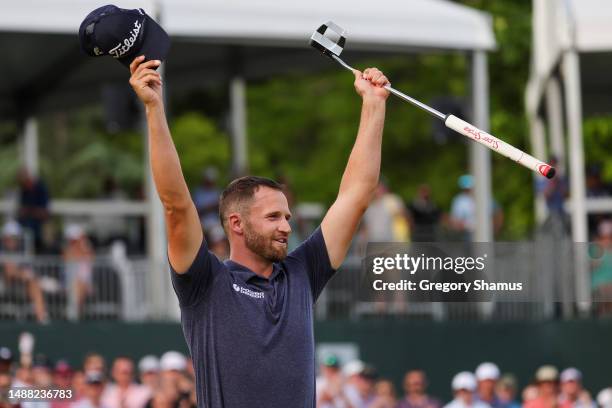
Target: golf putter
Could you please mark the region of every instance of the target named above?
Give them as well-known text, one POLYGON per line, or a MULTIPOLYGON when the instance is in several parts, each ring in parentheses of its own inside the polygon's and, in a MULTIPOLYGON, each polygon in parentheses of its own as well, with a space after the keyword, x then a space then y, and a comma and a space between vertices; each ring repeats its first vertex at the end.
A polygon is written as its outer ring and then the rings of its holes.
MULTIPOLYGON (((489 148, 534 171, 550 179, 555 176, 556 170, 551 166, 543 162, 486 132, 451 114, 446 115, 427 105, 395 89, 388 84, 383 87, 394 95, 407 102, 418 107, 443 121, 447 127, 489 148)), ((310 45, 351 72, 356 70, 339 57, 346 43, 345 29, 330 21, 318 27, 311 37, 310 45)))

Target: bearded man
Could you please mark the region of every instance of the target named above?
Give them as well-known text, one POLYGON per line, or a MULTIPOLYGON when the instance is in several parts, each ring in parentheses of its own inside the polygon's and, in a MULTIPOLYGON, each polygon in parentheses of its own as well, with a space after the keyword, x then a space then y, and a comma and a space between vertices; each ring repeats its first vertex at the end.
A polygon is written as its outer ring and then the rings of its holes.
POLYGON ((270 408, 315 407, 315 357, 313 327, 313 305, 326 284, 343 261, 360 220, 370 201, 378 183, 380 169, 382 137, 388 91, 383 88, 388 82, 382 72, 374 68, 355 72, 355 88, 362 101, 361 119, 356 139, 341 181, 337 198, 326 214, 320 226, 298 247, 289 254, 287 248, 291 215, 286 197, 278 183, 265 178, 249 176, 232 181, 221 195, 219 206, 220 218, 230 244, 230 258, 223 263, 209 251, 196 210, 183 176, 179 159, 168 128, 163 105, 161 77, 155 69, 161 64, 156 60, 147 61, 141 56, 132 61, 130 83, 145 107, 149 134, 150 159, 155 185, 164 208, 172 283, 180 304, 182 326, 195 368, 198 407, 261 407, 270 408))

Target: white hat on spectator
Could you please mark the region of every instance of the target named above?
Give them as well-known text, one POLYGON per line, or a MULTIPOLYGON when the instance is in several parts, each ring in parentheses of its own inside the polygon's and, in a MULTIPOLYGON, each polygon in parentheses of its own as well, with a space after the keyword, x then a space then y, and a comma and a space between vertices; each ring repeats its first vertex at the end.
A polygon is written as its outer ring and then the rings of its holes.
POLYGON ((452 381, 452 387, 453 391, 464 390, 475 391, 477 385, 476 381, 476 377, 470 372, 464 371, 455 375, 452 381))
POLYGON ((343 370, 342 368, 343 374, 347 377, 351 377, 351 376, 360 374, 365 368, 365 364, 360 360, 352 360, 344 365, 343 370))
POLYGON ((612 388, 605 388, 598 393, 597 396, 596 400, 600 407, 605 408, 612 408, 612 388))
POLYGON ((16 237, 21 235, 21 227, 19 223, 14 220, 9 220, 3 225, 2 230, 2 235, 5 236, 12 236, 16 237))
POLYGON ((535 379, 539 382, 553 381, 557 381, 558 377, 558 372, 557 368, 551 365, 544 365, 539 368, 536 372, 535 379))
POLYGON ((140 373, 154 372, 158 372, 160 368, 160 361, 156 356, 152 355, 146 355, 139 361, 138 366, 140 373))
POLYGON ((564 369, 561 373, 560 378, 561 383, 562 382, 571 381, 581 381, 582 379, 582 373, 577 369, 573 367, 572 367, 564 369))
POLYGON ((475 375, 477 380, 479 381, 492 380, 497 381, 500 377, 500 371, 497 365, 491 362, 483 362, 476 368, 475 375))
POLYGON ((168 351, 161 356, 160 361, 160 369, 164 371, 170 370, 174 370, 181 371, 185 370, 187 366, 185 357, 182 353, 175 351, 168 351))
POLYGON ((79 238, 84 234, 84 230, 81 226, 77 224, 71 223, 66 226, 64 231, 66 239, 70 240, 74 240, 79 238))

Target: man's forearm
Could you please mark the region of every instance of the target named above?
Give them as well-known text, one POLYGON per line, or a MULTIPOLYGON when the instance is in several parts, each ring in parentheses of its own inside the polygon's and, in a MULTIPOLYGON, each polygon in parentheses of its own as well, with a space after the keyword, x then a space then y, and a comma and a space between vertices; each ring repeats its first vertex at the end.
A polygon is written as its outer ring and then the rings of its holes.
POLYGON ((161 201, 166 210, 171 210, 183 208, 189 205, 191 199, 188 188, 183 176, 177 151, 172 140, 165 115, 163 104, 157 103, 146 106, 146 114, 148 126, 148 133, 150 160, 151 167, 155 184, 161 201))
POLYGON ((378 98, 372 98, 363 100, 359 130, 344 173, 341 182, 339 194, 350 193, 366 206, 378 182, 381 162, 381 149, 385 115, 385 100, 378 98))

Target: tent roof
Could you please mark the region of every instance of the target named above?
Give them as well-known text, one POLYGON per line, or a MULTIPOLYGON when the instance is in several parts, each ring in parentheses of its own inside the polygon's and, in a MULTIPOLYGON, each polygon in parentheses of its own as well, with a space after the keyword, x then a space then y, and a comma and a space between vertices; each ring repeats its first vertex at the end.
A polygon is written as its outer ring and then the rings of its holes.
MULTIPOLYGON (((490 17, 485 13, 443 0, 378 0, 374 12, 370 2, 312 0, 308 2, 280 2, 276 0, 161 0, 155 3, 151 1, 127 0, 118 4, 125 8, 143 7, 151 15, 156 6, 158 19, 171 36, 173 44, 166 68, 167 81, 174 85, 200 83, 215 76, 228 77, 237 64, 241 66, 246 77, 298 69, 310 69, 330 63, 324 59, 314 57, 307 43, 312 32, 321 24, 330 19, 347 29, 347 53, 361 54, 411 52, 427 50, 455 50, 494 49, 495 43, 490 17)), ((78 48, 77 29, 85 15, 106 2, 87 0, 22 0, 6 2, 0 15, 0 46, 3 50, 3 63, 0 67, 0 76, 6 80, 0 82, 0 115, 13 114, 15 110, 28 111, 28 100, 37 100, 39 109, 58 106, 68 101, 72 104, 90 100, 95 92, 99 99, 99 88, 91 85, 126 80, 126 69, 108 58, 94 59, 81 55, 78 48)))
MULTIPOLYGON (((562 53, 567 50, 574 50, 585 55, 581 58, 582 62, 582 80, 585 91, 597 92, 607 88, 604 83, 610 84, 610 80, 606 81, 609 71, 603 74, 602 70, 611 66, 610 56, 600 54, 612 51, 612 25, 608 22, 612 21, 612 3, 608 0, 533 0, 533 29, 532 72, 527 91, 527 105, 529 111, 534 112, 539 106, 547 79, 553 74, 560 60, 562 53)), ((601 105, 593 104, 593 109, 601 105)))

